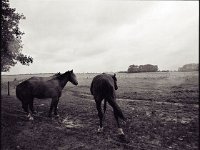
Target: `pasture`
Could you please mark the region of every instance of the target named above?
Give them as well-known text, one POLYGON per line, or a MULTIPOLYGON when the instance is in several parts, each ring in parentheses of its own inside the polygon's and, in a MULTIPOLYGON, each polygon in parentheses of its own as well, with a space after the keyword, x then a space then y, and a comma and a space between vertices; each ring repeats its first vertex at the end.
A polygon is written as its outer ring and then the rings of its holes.
MULTIPOLYGON (((156 73, 137 73, 131 74, 117 73, 118 86, 117 95, 117 101, 128 121, 122 124, 127 141, 121 141, 117 135, 116 124, 111 107, 108 105, 104 123, 104 133, 97 134, 99 120, 94 100, 90 93, 90 85, 93 78, 96 74, 89 73, 85 74, 76 74, 79 82, 77 87, 68 82, 64 89, 58 105, 58 112, 61 118, 47 118, 51 99, 46 99, 42 100, 38 99, 34 99, 34 105, 37 112, 34 121, 28 121, 26 116, 21 107, 21 102, 15 97, 15 86, 21 81, 35 75, 1 75, 1 150, 11 150, 15 149, 26 150, 33 149, 46 150, 53 149, 57 150, 76 149, 85 149, 89 150, 100 149, 109 149, 160 150, 193 150, 198 149, 199 129, 199 88, 198 84, 199 72, 158 72, 156 73), (10 96, 7 95, 7 82, 10 81, 10 96)), ((35 76, 49 76, 53 74, 39 74, 35 76)))

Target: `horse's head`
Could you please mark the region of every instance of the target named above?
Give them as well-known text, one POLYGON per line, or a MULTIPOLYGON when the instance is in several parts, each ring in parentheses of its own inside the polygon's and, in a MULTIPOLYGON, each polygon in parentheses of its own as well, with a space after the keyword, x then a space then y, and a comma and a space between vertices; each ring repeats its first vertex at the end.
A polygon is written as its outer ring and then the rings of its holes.
POLYGON ((73 70, 69 71, 69 80, 72 84, 77 85, 78 85, 78 82, 76 76, 73 72, 73 70))
POLYGON ((115 73, 112 77, 114 81, 115 90, 117 90, 118 89, 117 82, 116 74, 115 73))

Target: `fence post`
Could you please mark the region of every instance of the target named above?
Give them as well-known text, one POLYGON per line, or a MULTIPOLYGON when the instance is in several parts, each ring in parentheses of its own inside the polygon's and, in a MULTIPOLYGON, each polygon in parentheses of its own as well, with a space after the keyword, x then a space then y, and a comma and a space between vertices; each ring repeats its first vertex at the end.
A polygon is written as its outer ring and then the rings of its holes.
POLYGON ((10 96, 10 85, 8 80, 8 96, 10 96))

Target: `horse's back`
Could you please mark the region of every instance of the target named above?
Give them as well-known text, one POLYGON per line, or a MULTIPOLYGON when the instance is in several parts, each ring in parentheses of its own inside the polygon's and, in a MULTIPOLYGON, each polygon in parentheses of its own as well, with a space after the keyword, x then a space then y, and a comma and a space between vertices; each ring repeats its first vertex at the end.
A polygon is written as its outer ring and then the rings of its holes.
POLYGON ((31 78, 29 81, 30 84, 32 88, 32 93, 34 97, 39 98, 50 98, 56 96, 60 96, 61 90, 59 84, 60 83, 56 80, 52 79, 46 80, 45 76, 44 78, 40 77, 41 78, 31 78))
POLYGON ((114 82, 112 76, 108 74, 102 74, 98 75, 94 77, 92 82, 91 85, 91 90, 90 88, 92 95, 97 96, 103 96, 101 97, 109 96, 113 96, 115 93, 114 86, 114 82))
POLYGON ((40 87, 45 86, 58 86, 58 84, 57 80, 53 79, 55 78, 47 77, 32 77, 27 80, 25 81, 29 82, 30 85, 35 87, 39 87, 38 86, 40 87))
POLYGON ((47 79, 47 77, 32 77, 20 83, 16 88, 16 95, 19 99, 32 98, 34 97, 39 98, 49 98, 54 96, 60 95, 59 84, 56 80, 47 79))
POLYGON ((43 81, 41 82, 50 80, 54 77, 32 77, 27 80, 31 82, 34 81, 32 82, 37 81, 41 81, 39 82, 43 81))

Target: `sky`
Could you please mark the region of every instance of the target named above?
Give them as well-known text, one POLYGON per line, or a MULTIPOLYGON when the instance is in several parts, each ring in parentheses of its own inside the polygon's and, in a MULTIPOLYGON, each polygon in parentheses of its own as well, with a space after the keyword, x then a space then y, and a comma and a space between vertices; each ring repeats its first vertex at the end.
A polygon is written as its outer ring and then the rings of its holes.
POLYGON ((24 66, 19 63, 10 69, 10 71, 3 74, 47 73, 62 72, 73 69, 76 73, 99 72, 109 72, 126 71, 131 64, 140 65, 148 64, 157 65, 160 70, 175 70, 187 63, 199 63, 199 5, 199 1, 148 1, 96 0, 10 0, 11 7, 16 8, 16 12, 25 14, 26 19, 20 21, 20 30, 26 33, 22 37, 23 49, 22 53, 32 56, 35 61, 29 66, 24 66))

